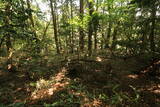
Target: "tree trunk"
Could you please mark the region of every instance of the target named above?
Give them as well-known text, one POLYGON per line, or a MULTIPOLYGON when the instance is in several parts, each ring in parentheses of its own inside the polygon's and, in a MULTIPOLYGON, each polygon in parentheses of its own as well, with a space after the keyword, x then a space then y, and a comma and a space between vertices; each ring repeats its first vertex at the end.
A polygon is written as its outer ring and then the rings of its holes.
MULTIPOLYGON (((105 41, 104 30, 104 19, 102 19, 101 32, 102 32, 101 36, 102 34, 101 45, 101 50, 105 49, 104 48, 105 43, 104 45, 105 41)), ((105 13, 105 6, 103 6, 102 9, 102 15, 106 14, 105 13)), ((104 0, 103 3, 105 2, 104 0)))
POLYGON ((97 30, 95 30, 94 33, 94 48, 96 51, 97 47, 97 30))
MULTIPOLYGON (((35 27, 35 25, 32 13, 31 4, 30 0, 27 0, 27 7, 29 10, 29 14, 28 12, 30 22, 31 24, 31 29, 33 33, 36 44, 36 48, 35 49, 36 53, 40 53, 40 49, 39 44, 40 40, 38 39, 35 27)), ((20 2, 23 3, 23 1, 20 2)))
POLYGON ((45 40, 46 36, 46 34, 50 25, 50 21, 46 23, 46 26, 43 33, 42 40, 45 40))
POLYGON ((4 41, 5 37, 4 35, 1 39, 0 44, 0 49, 4 41))
POLYGON ((111 22, 109 22, 108 27, 107 33, 106 44, 105 48, 109 48, 109 44, 111 35, 111 22))
POLYGON ((111 26, 112 28, 111 16, 110 17, 111 13, 110 10, 111 8, 109 4, 108 8, 109 16, 108 28, 107 31, 107 35, 105 48, 109 48, 109 44, 111 35, 111 26))
POLYGON ((115 50, 116 46, 117 34, 117 29, 118 25, 116 26, 115 26, 113 34, 112 44, 111 48, 113 49, 111 50, 115 50))
MULTIPOLYGON (((54 37, 56 46, 57 54, 60 54, 59 46, 58 39, 57 30, 57 26, 56 15, 54 9, 52 0, 50 0, 50 5, 52 18, 54 30, 54 37)), ((56 1, 55 0, 55 2, 56 2, 56 1)))
MULTIPOLYGON (((94 27, 94 48, 96 51, 97 47, 97 33, 99 21, 99 19, 97 19, 97 17, 93 20, 95 20, 94 27)), ((99 9, 98 4, 99 4, 98 0, 96 2, 96 12, 98 12, 98 7, 99 9)))
MULTIPOLYGON (((12 60, 12 49, 11 36, 9 32, 7 31, 5 35, 6 39, 6 44, 8 56, 7 54, 7 69, 8 71, 12 71, 13 67, 12 60)), ((6 6, 5 11, 7 13, 6 17, 4 21, 6 26, 9 26, 11 18, 10 16, 11 12, 10 8, 11 10, 11 5, 9 2, 6 6)))
POLYGON ((155 39, 154 35, 155 37, 154 29, 155 31, 155 22, 156 12, 156 8, 154 7, 152 7, 151 16, 151 31, 149 36, 150 44, 150 48, 153 53, 155 50, 155 40, 153 39, 155 39))
MULTIPOLYGON (((79 31, 80 36, 79 39, 80 50, 83 51, 84 49, 84 35, 83 28, 81 26, 79 29, 80 33, 79 31)), ((84 11, 84 7, 83 3, 84 5, 84 0, 80 0, 80 19, 83 25, 83 19, 84 11)))
MULTIPOLYGON (((37 39, 37 33, 36 35, 35 25, 32 13, 30 4, 30 0, 27 0, 27 7, 29 10, 29 14, 28 12, 29 16, 29 19, 31 23, 32 29, 33 32, 36 39, 37 39)), ((22 3, 22 2, 21 1, 21 3, 22 3)))
POLYGON ((142 43, 140 53, 144 53, 146 49, 147 43, 147 30, 148 22, 144 22, 144 23, 141 27, 142 35, 141 33, 142 37, 141 36, 142 43))
MULTIPOLYGON (((73 25, 71 25, 71 53, 73 53, 74 49, 74 36, 73 29, 73 25)), ((70 7, 71 11, 70 9, 71 15, 70 13, 71 17, 71 21, 73 18, 73 2, 74 1, 70 0, 70 5, 71 9, 70 7)))
POLYGON ((94 10, 93 9, 93 5, 92 1, 89 1, 88 6, 89 4, 89 13, 90 17, 91 17, 89 22, 88 25, 88 46, 89 56, 91 56, 92 52, 92 39, 93 29, 92 16, 94 10))
POLYGON ((31 24, 34 30, 34 25, 35 27, 34 23, 33 16, 31 11, 30 0, 27 0, 27 6, 29 10, 29 18, 31 22, 31 24))

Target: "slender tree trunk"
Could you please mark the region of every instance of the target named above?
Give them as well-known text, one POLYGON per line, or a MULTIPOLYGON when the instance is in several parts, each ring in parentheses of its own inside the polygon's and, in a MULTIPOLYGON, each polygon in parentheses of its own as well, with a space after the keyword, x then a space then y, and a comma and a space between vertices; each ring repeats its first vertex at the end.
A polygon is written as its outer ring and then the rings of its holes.
MULTIPOLYGON (((61 20, 63 25, 65 25, 65 21, 68 19, 68 15, 67 17, 66 12, 67 12, 69 11, 65 9, 65 6, 68 7, 67 3, 62 1, 61 0, 61 4, 64 4, 64 6, 62 6, 62 16, 61 20)), ((68 49, 68 36, 67 34, 64 38, 64 45, 63 49, 64 47, 64 51, 66 54, 66 50, 68 49)), ((64 31, 67 31, 67 28, 65 26, 64 31)), ((62 43, 60 47, 62 48, 62 43)), ((67 9, 68 9, 68 8, 67 7, 67 9)))
MULTIPOLYGON (((54 34, 55 42, 56 46, 57 54, 60 54, 59 46, 58 39, 57 30, 57 26, 56 15, 54 9, 52 0, 50 0, 50 5, 52 18, 54 30, 54 34)), ((55 0, 55 2, 56 2, 56 1, 55 0)))
POLYGON ((62 41, 60 37, 59 40, 59 46, 60 50, 64 49, 62 47, 62 41))
POLYGON ((151 31, 149 36, 150 42, 150 48, 153 53, 155 50, 155 39, 154 41, 155 37, 154 38, 155 34, 155 23, 156 11, 156 7, 152 7, 151 16, 151 31))
MULTIPOLYGON (((32 13, 31 9, 30 0, 27 0, 27 7, 30 11, 29 12, 29 19, 31 23, 32 29, 33 32, 36 39, 36 42, 38 42, 37 39, 38 41, 37 34, 35 29, 35 25, 32 13)), ((20 2, 23 3, 23 1, 20 2)))
POLYGON ((146 49, 147 43, 147 30, 148 22, 145 22, 141 27, 142 34, 140 35, 142 35, 141 40, 142 40, 141 51, 140 49, 141 52, 139 53, 144 53, 146 49))
POLYGON ((112 47, 111 45, 112 50, 115 50, 116 46, 117 34, 118 29, 117 31, 118 26, 118 24, 114 29, 112 42, 112 47))
POLYGON ((93 5, 92 1, 90 1, 88 2, 89 8, 89 14, 91 18, 88 24, 88 45, 89 57, 92 53, 92 40, 93 28, 92 15, 94 10, 93 9, 93 5))
MULTIPOLYGON (((101 49, 104 49, 104 45, 106 38, 105 40, 104 31, 104 19, 102 19, 101 32, 102 32, 101 36, 102 34, 101 45, 101 49)), ((105 6, 103 6, 102 9, 102 15, 106 14, 105 13, 105 6)), ((104 0, 103 3, 105 2, 104 0)))
POLYGON ((45 40, 46 36, 46 34, 50 25, 50 22, 47 22, 46 26, 43 33, 42 40, 45 40))
POLYGON ((29 17, 31 24, 33 28, 33 30, 35 26, 32 13, 31 11, 30 0, 27 0, 27 6, 30 11, 29 13, 29 17))
MULTIPOLYGON (((57 22, 57 31, 59 35, 60 33, 60 25, 59 21, 58 23, 59 19, 58 15, 57 16, 56 18, 57 22)), ((59 49, 62 50, 63 48, 62 49, 62 45, 61 41, 62 43, 60 36, 58 39, 59 47, 59 49)), ((56 9, 57 10, 57 8, 56 3, 55 5, 55 11, 56 9)), ((56 11, 56 14, 57 14, 59 14, 57 12, 58 11, 56 11)))
MULTIPOLYGON (((39 44, 40 40, 38 39, 36 31, 35 24, 33 17, 32 11, 30 10, 32 10, 31 7, 31 1, 29 0, 27 0, 27 7, 29 10, 29 14, 28 12, 30 22, 31 24, 31 29, 34 35, 34 39, 36 43, 36 48, 35 49, 36 53, 40 53, 40 49, 39 44)), ((23 3, 23 1, 20 2, 23 3)))
POLYGON ((1 39, 0 44, 0 49, 4 41, 5 36, 4 35, 1 39))
POLYGON ((94 48, 96 51, 97 47, 97 30, 95 30, 94 33, 94 48))
POLYGON ((111 14, 110 9, 111 11, 111 7, 112 6, 108 5, 109 19, 107 33, 106 44, 105 48, 109 48, 110 43, 111 31, 112 25, 111 18, 111 14))
MULTIPOLYGON (((6 41, 7 53, 8 53, 7 58, 7 69, 8 71, 12 71, 13 67, 12 60, 12 53, 13 55, 12 50, 11 36, 9 32, 6 32, 5 37, 6 37, 6 41)), ((4 21, 6 26, 9 26, 11 18, 10 16, 11 12, 10 8, 11 10, 11 4, 8 2, 7 6, 6 4, 5 12, 7 13, 6 17, 4 21)))
MULTIPOLYGON (((83 51, 84 47, 84 35, 83 28, 81 26, 79 29, 80 33, 79 31, 80 36, 79 39, 80 50, 83 51)), ((83 21, 84 7, 84 0, 80 0, 80 19, 83 25, 83 21)))
MULTIPOLYGON (((73 25, 71 25, 71 53, 73 53, 74 49, 74 36, 73 29, 73 25)), ((73 2, 74 1, 70 0, 70 4, 71 10, 70 9, 71 15, 71 19, 73 19, 73 2)))
MULTIPOLYGON (((94 29, 94 48, 96 51, 97 47, 97 33, 99 21, 99 19, 95 18, 94 29)), ((98 12, 98 7, 99 9, 98 4, 99 4, 98 0, 96 2, 96 12, 98 12)))
POLYGON ((107 36, 106 40, 106 44, 105 48, 109 48, 109 44, 111 35, 111 22, 109 22, 108 25, 107 36))

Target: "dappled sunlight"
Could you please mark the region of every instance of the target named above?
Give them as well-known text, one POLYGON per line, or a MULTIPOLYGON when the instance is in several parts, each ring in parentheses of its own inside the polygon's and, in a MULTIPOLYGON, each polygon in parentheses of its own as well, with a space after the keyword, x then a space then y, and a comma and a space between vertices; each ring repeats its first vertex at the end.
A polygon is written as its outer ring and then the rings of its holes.
POLYGON ((101 62, 102 62, 102 58, 98 57, 96 57, 96 61, 101 62))
POLYGON ((136 79, 138 78, 138 75, 132 75, 134 74, 130 75, 132 74, 126 76, 129 78, 136 79))
POLYGON ((102 102, 100 100, 96 99, 94 99, 92 103, 93 106, 96 107, 101 107, 102 106, 102 102))
POLYGON ((37 89, 42 89, 40 88, 47 87, 49 85, 49 81, 43 80, 45 79, 39 79, 41 80, 37 81, 36 86, 37 89))
POLYGON ((28 61, 32 60, 32 57, 29 57, 25 59, 28 61))
POLYGON ((158 94, 160 94, 160 89, 157 89, 153 91, 153 93, 158 94))
POLYGON ((45 81, 47 80, 41 79, 38 81, 37 80, 36 87, 37 89, 33 92, 31 96, 31 100, 38 100, 48 98, 52 96, 58 92, 64 89, 65 89, 65 87, 69 85, 70 81, 70 79, 65 76, 65 73, 68 71, 64 68, 62 68, 59 73, 58 73, 54 76, 50 78, 52 79, 45 81))
MULTIPOLYGON (((93 99, 93 101, 89 102, 84 104, 83 107, 100 107, 104 106, 102 102, 98 99, 93 99)), ((87 98, 86 100, 88 101, 87 98)))
POLYGON ((149 87, 148 88, 147 90, 151 92, 156 94, 160 94, 160 84, 156 85, 153 85, 149 87))
POLYGON ((95 70, 95 72, 102 72, 102 70, 95 70))
MULTIPOLYGON (((67 71, 65 67, 63 67, 61 71, 60 73, 59 71, 58 75, 57 73, 55 77, 53 77, 51 78, 57 82, 59 82, 65 79, 66 79, 65 76, 65 74, 67 71)), ((67 79, 69 79, 68 77, 67 79)))
POLYGON ((130 106, 137 107, 160 107, 160 37, 158 36, 160 31, 159 27, 160 25, 159 19, 160 15, 160 0, 0 0, 0 107, 111 107, 123 106, 130 107, 130 106))
POLYGON ((160 60, 156 62, 153 63, 156 64, 160 64, 160 60))

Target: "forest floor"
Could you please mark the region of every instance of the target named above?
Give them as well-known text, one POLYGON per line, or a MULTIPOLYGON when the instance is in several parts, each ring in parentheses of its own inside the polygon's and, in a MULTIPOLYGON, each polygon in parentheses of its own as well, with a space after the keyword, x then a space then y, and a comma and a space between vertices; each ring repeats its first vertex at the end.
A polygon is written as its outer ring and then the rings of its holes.
MULTIPOLYGON (((23 57, 15 60, 17 68, 17 72, 9 72, 0 70, 0 107, 43 107, 41 106, 48 107, 126 107, 160 107, 160 80, 148 76, 144 74, 137 74, 133 73, 141 70, 145 66, 145 62, 143 57, 133 57, 125 59, 121 58, 108 58, 102 55, 86 59, 87 58, 68 57, 66 58, 57 56, 53 57, 49 57, 47 56, 34 58, 30 57, 23 57)), ((2 57, 0 60, 5 61, 2 57)))

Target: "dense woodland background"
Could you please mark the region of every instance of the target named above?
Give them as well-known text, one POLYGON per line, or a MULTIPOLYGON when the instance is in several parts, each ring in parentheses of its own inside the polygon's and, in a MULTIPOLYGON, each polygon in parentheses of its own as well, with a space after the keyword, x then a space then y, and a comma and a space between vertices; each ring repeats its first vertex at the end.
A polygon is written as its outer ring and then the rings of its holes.
POLYGON ((123 107, 127 106, 132 107, 136 106, 143 107, 156 107, 160 106, 160 23, 160 0, 0 0, 0 106, 19 107, 27 106, 48 107, 107 107, 118 106, 123 107))

